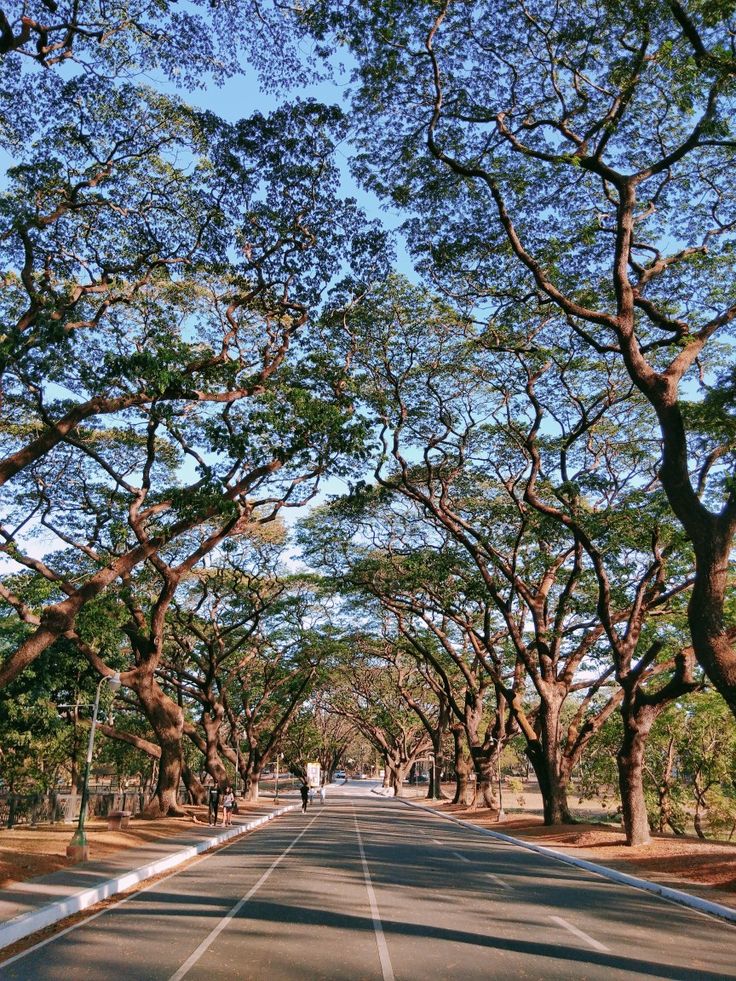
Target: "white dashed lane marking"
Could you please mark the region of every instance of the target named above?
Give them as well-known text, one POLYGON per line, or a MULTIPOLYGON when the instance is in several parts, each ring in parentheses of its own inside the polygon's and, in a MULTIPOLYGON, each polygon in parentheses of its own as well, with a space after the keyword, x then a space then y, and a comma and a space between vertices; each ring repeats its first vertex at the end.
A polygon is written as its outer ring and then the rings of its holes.
POLYGON ((555 916, 550 916, 551 920, 564 928, 594 949, 601 952, 610 952, 610 949, 573 925, 561 917, 555 916))

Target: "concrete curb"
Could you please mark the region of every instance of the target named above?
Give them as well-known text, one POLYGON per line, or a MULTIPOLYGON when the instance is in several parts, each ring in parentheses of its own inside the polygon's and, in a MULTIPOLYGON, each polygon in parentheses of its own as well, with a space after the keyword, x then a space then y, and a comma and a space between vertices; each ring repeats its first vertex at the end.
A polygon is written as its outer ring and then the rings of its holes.
POLYGON ((615 882, 652 893, 672 902, 722 919, 736 924, 736 910, 682 891, 640 878, 541 846, 478 826, 453 816, 404 798, 393 798, 408 806, 417 808, 460 825, 482 835, 529 850, 571 866, 577 867, 615 882))
POLYGON ((0 925, 0 950, 41 930, 148 879, 165 872, 210 849, 250 831, 300 806, 289 805, 242 825, 235 825, 231 828, 210 838, 203 839, 195 845, 180 850, 160 859, 101 883, 95 887, 77 892, 61 900, 54 901, 36 910, 19 915, 0 925))

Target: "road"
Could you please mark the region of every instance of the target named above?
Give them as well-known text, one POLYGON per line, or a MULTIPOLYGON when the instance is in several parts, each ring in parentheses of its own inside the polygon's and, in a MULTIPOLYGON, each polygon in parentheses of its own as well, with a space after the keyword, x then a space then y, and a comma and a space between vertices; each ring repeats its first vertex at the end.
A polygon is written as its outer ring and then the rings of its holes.
POLYGON ((0 967, 1 979, 161 981, 211 981, 222 979, 378 979, 604 979, 631 978, 712 979, 736 978, 736 927, 518 848, 486 838, 429 813, 368 795, 364 786, 333 790, 325 805, 287 815, 0 967))

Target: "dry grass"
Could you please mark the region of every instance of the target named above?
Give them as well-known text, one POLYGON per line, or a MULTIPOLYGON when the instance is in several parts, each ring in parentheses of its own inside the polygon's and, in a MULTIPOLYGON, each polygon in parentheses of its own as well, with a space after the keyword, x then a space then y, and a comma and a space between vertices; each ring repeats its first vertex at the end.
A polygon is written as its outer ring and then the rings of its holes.
MULTIPOLYGON (((6 888, 13 883, 45 875, 66 867, 70 864, 66 856, 66 849, 75 828, 69 824, 31 826, 23 826, 9 830, 0 830, 0 888, 6 888)), ((91 860, 102 860, 121 850, 139 846, 164 837, 185 834, 193 825, 207 823, 207 807, 187 806, 185 817, 150 820, 132 817, 128 829, 115 832, 108 831, 106 820, 89 820, 85 826, 90 846, 91 860)), ((248 811, 248 805, 239 802, 240 814, 248 811)), ((261 809, 271 801, 261 800, 257 805, 261 809)))

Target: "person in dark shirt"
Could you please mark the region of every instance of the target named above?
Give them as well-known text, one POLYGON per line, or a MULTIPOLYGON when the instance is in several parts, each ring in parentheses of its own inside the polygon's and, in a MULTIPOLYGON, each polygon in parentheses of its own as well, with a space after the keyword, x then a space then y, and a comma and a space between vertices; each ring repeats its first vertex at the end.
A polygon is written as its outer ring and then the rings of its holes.
POLYGON ((306 782, 301 785, 300 790, 302 801, 302 811, 306 813, 309 799, 309 788, 306 782))
POLYGON ((211 825, 216 825, 217 823, 220 795, 219 786, 215 785, 210 787, 208 795, 208 823, 211 825))

